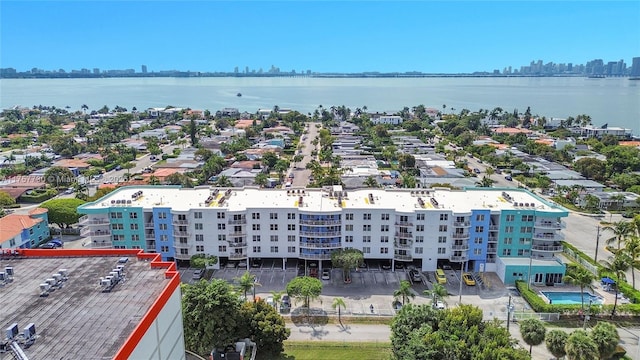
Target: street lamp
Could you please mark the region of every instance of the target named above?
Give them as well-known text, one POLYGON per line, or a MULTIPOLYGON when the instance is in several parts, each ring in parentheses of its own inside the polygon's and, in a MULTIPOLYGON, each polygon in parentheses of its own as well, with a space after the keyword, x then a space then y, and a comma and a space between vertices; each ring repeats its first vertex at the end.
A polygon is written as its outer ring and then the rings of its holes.
POLYGON ((509 299, 507 311, 507 331, 509 331, 510 324, 510 320, 511 306, 512 297, 513 296, 509 295, 509 299))

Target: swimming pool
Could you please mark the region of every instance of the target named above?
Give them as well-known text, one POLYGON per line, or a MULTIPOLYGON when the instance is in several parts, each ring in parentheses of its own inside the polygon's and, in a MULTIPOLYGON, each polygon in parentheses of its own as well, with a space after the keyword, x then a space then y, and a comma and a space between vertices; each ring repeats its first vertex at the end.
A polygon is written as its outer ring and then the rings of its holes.
MULTIPOLYGON (((581 292, 542 292, 543 295, 549 299, 551 304, 578 304, 578 305, 582 303, 581 292)), ((588 304, 591 299, 592 304, 602 304, 603 300, 601 297, 588 292, 584 292, 584 303, 588 304)))

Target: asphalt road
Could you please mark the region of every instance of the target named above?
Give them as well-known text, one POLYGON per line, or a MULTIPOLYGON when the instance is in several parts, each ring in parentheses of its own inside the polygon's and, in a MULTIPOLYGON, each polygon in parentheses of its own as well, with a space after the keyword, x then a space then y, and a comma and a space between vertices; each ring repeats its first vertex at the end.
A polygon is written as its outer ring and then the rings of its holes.
POLYGON ((312 142, 317 136, 319 130, 316 126, 316 123, 308 123, 308 128, 307 126, 308 133, 302 136, 306 139, 300 143, 304 146, 299 146, 299 150, 303 156, 303 160, 295 165, 292 161, 290 172, 294 174, 294 177, 292 183, 292 187, 297 188, 306 188, 309 181, 309 176, 311 175, 311 171, 306 169, 306 165, 313 159, 311 153, 314 149, 312 142))

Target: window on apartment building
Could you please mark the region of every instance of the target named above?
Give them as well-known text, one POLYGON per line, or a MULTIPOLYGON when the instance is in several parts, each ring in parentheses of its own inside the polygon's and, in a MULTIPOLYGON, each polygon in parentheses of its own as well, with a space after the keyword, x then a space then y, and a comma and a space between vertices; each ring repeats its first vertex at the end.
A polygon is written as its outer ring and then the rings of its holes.
POLYGON ((134 224, 130 224, 130 229, 133 230, 138 230, 138 224, 136 223, 132 223, 134 224))
POLYGON ((512 226, 506 226, 505 229, 505 231, 503 232, 508 233, 513 233, 514 227, 512 226))
POLYGON ((366 243, 372 242, 371 241, 371 236, 367 235, 365 235, 364 237, 363 235, 362 241, 366 243))
POLYGON ((519 244, 524 245, 525 245, 529 244, 531 239, 527 238, 525 238, 521 237, 520 239, 519 237, 519 244))
POLYGON ((446 252, 446 248, 442 247, 439 247, 437 253, 440 254, 445 254, 446 252))
POLYGON ((287 237, 287 241, 290 242, 295 242, 296 240, 296 235, 288 235, 287 237))
POLYGON ((352 213, 349 213, 345 214, 345 220, 351 220, 351 222, 354 218, 354 214, 352 213))
POLYGON ((423 225, 416 225, 416 231, 419 232, 424 232, 425 226, 423 225))
POLYGON ((31 228, 29 230, 30 235, 33 235, 34 234, 34 230, 35 229, 31 228))
POLYGON ((511 214, 510 215, 506 215, 506 220, 507 222, 511 222, 515 220, 515 215, 511 214))
POLYGON ((363 247, 362 252, 365 254, 369 254, 371 251, 370 247, 363 247))
POLYGON ((183 255, 189 255, 189 253, 188 249, 180 249, 180 254, 183 255))
POLYGON ((363 225, 363 231, 370 232, 371 230, 371 225, 363 225))
POLYGON ((260 253, 261 251, 261 247, 259 246, 253 246, 253 252, 256 253, 260 253))
POLYGON ((425 219, 425 214, 417 214, 416 216, 416 220, 419 221, 424 221, 425 219))
POLYGON ((278 239, 278 235, 270 235, 270 241, 272 242, 276 242, 280 239, 278 239))
POLYGON ((129 215, 130 219, 134 219, 138 218, 138 214, 135 212, 131 212, 133 213, 129 213, 129 215))
POLYGON ((161 252, 169 252, 169 246, 161 246, 161 252))
POLYGON ((227 246, 225 245, 219 245, 218 250, 221 253, 226 253, 227 251, 227 246))
POLYGON ((384 221, 388 221, 390 217, 389 214, 381 214, 381 220, 384 221))
POLYGON ((389 236, 381 236, 380 238, 380 242, 383 243, 388 243, 389 241, 389 236))
POLYGON ((415 237, 415 242, 418 243, 423 243, 424 241, 424 236, 420 235, 416 236, 415 237))
POLYGON ((270 219, 273 220, 277 220, 278 218, 278 214, 276 213, 270 213, 270 219))
POLYGON ((137 234, 132 234, 131 237, 131 241, 139 241, 140 239, 139 235, 137 234))
POLYGON ((474 250, 474 255, 480 255, 482 254, 482 250, 481 248, 477 248, 475 249, 474 250))
POLYGON ((271 246, 270 248, 270 252, 273 253, 278 253, 279 251, 279 247, 277 246, 271 246))
POLYGON ((111 218, 114 219, 118 218, 122 218, 122 213, 120 212, 111 212, 110 215, 111 218))
POLYGON ((288 228, 289 231, 295 231, 296 229, 296 225, 294 224, 288 224, 287 228, 288 228))
POLYGON ((182 244, 186 244, 188 243, 188 239, 185 237, 179 237, 179 243, 182 244))
POLYGON ((225 219, 225 213, 223 212, 217 212, 217 218, 220 219, 225 219))
POLYGON ((196 245, 196 252, 204 252, 204 246, 202 245, 196 245))
POLYGON ((218 241, 226 241, 226 234, 218 234, 218 241))
POLYGON ((520 232, 523 233, 532 233, 533 229, 532 227, 521 227, 520 232))
POLYGON ((388 252, 389 249, 387 247, 384 247, 380 248, 380 254, 388 254, 389 250, 388 252))
POLYGON ((217 226, 218 224, 218 230, 225 230, 226 228, 226 224, 222 223, 218 223, 217 226))
POLYGON ((521 220, 523 222, 528 222, 533 221, 533 215, 522 215, 521 220))
POLYGON ((165 212, 158 212, 157 215, 158 219, 166 219, 167 217, 167 213, 165 212))
POLYGON ((371 214, 369 213, 364 213, 363 216, 363 220, 371 220, 371 214))
POLYGON ((278 229, 278 224, 270 224, 270 230, 273 231, 277 231, 278 229))
POLYGON ((389 230, 389 225, 381 225, 381 227, 380 231, 383 232, 388 232, 389 230))
POLYGON ((288 246, 288 253, 295 253, 296 251, 296 247, 294 246, 288 246))
POLYGON ((118 225, 123 226, 122 224, 111 224, 112 231, 113 230, 118 230, 118 225))
POLYGON ((480 214, 476 216, 476 220, 479 221, 483 221, 485 220, 485 216, 484 214, 480 214))
POLYGON ((423 254, 423 248, 421 247, 416 247, 415 249, 415 253, 418 254, 423 254))
POLYGON ((253 235, 252 237, 252 241, 256 242, 260 242, 261 240, 261 236, 259 235, 253 235))
POLYGON ((168 241, 168 235, 164 234, 161 234, 160 237, 160 241, 164 241, 164 242, 168 241))
POLYGON ((261 230, 260 229, 260 224, 252 224, 252 230, 257 231, 261 230))
POLYGON ((197 219, 202 219, 202 212, 194 212, 194 218, 197 219))
POLYGON ((447 232, 448 230, 448 229, 447 225, 439 225, 439 232, 447 232))
POLYGON ((440 214, 440 221, 448 221, 448 214, 440 214))
POLYGON ((512 244, 512 239, 511 237, 507 237, 505 238, 504 239, 503 244, 508 245, 512 244))
POLYGON ((196 223, 194 224, 195 230, 203 230, 203 223, 196 223))
POLYGON ((484 232, 484 226, 476 226, 475 228, 475 232, 480 233, 484 232))
POLYGON ((511 249, 503 249, 502 254, 502 256, 510 256, 511 254, 511 249))
POLYGON ((195 236, 195 240, 198 241, 204 241, 204 235, 202 234, 196 234, 195 236))
POLYGON ((354 242, 353 241, 353 236, 349 235, 345 236, 345 242, 350 243, 354 242))
POLYGON ((345 231, 353 231, 353 226, 352 224, 349 224, 345 225, 345 231))
POLYGON ((257 220, 261 219, 260 218, 260 213, 252 213, 252 219, 257 220))
POLYGON ((288 220, 295 220, 296 218, 296 214, 294 213, 288 213, 288 220))

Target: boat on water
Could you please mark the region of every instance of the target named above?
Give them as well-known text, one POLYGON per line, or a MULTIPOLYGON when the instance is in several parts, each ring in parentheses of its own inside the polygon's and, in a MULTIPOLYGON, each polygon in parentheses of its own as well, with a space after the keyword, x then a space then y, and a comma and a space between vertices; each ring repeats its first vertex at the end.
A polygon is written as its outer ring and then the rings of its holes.
POLYGON ((630 77, 629 80, 640 80, 640 77, 630 77))
POLYGON ((598 79, 605 78, 605 75, 589 75, 588 78, 593 79, 598 79))
POLYGON ((241 93, 237 93, 237 97, 241 97, 243 95, 241 93))

